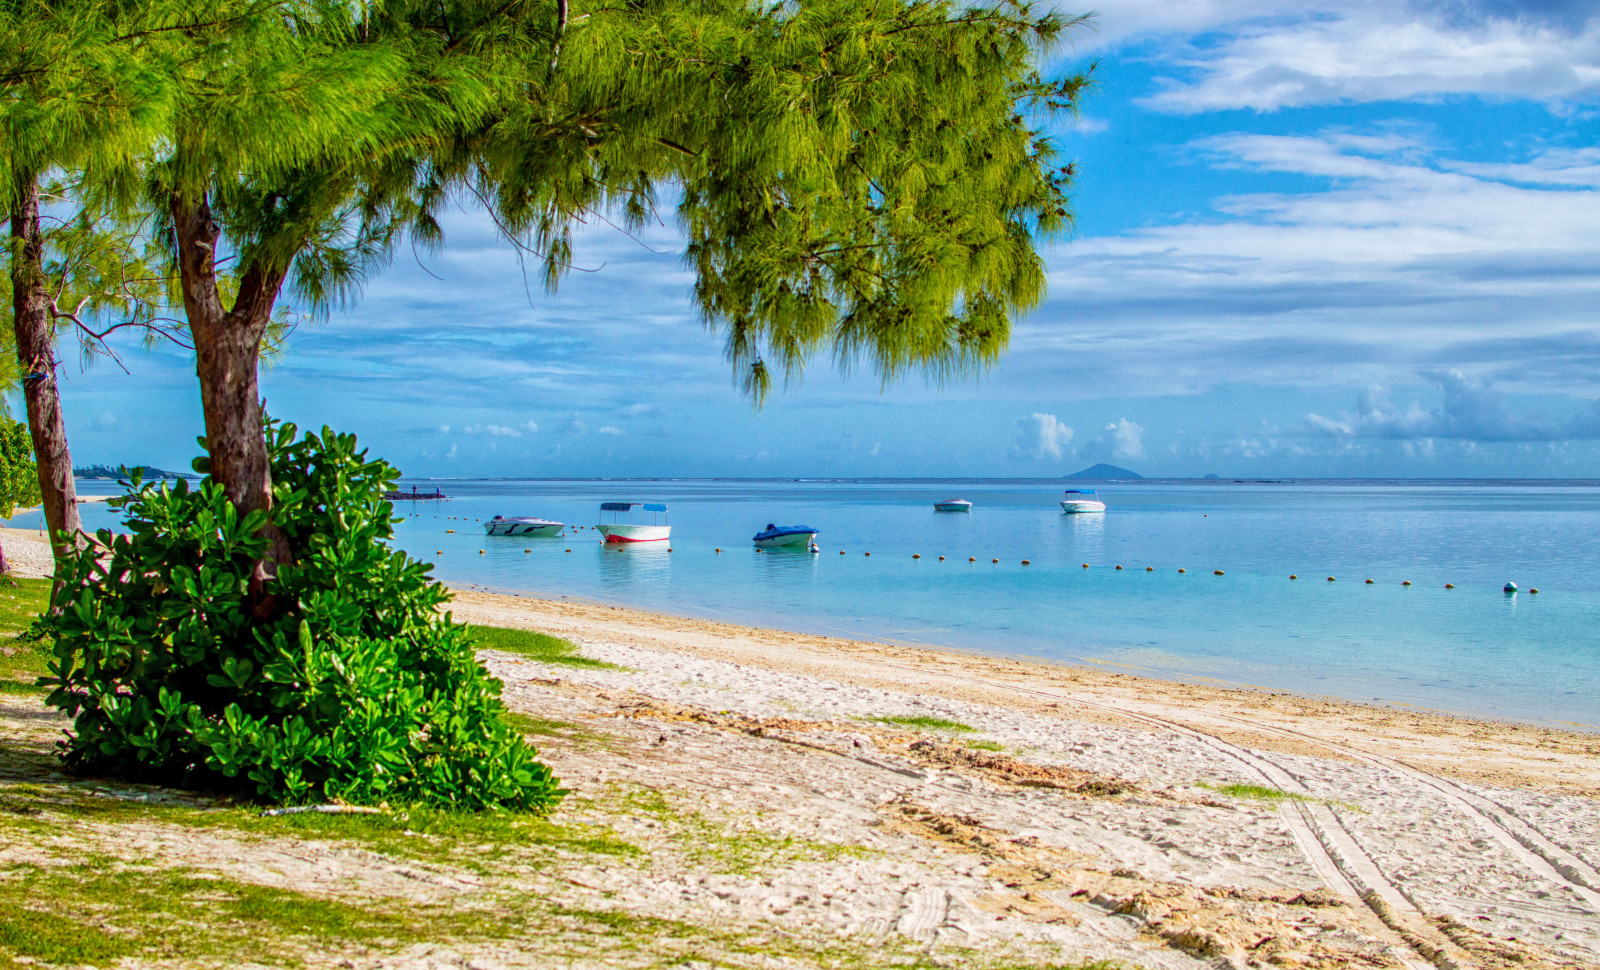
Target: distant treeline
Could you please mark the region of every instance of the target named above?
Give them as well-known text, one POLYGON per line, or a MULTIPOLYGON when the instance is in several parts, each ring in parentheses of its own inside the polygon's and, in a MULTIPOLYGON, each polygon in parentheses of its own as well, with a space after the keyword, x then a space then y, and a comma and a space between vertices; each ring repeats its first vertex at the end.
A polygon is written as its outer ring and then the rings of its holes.
POLYGON ((74 477, 96 479, 128 479, 134 470, 139 470, 144 480, 163 479, 191 478, 196 477, 191 473, 169 471, 151 466, 113 466, 99 464, 73 468, 74 477))

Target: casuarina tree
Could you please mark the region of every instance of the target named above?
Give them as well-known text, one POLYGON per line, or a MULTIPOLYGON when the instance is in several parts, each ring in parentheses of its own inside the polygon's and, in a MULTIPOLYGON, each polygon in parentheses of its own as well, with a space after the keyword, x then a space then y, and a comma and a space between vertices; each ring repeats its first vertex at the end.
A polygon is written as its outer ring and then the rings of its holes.
MULTIPOLYGON (((146 50, 149 22, 137 5, 114 17, 111 5, 13 1, 0 4, 0 195, 9 219, 8 269, 16 352, 37 468, 43 510, 58 564, 72 553, 72 536, 80 529, 70 456, 57 381, 56 337, 65 283, 76 277, 72 266, 48 268, 48 198, 41 199, 41 185, 51 173, 92 168, 108 196, 127 191, 136 160, 145 155, 167 106, 164 72, 146 50)), ((76 305, 104 305, 99 290, 76 305)))
MULTIPOLYGON (((1044 129, 1050 112, 1074 109, 1086 76, 1046 77, 1039 64, 1073 21, 1012 0, 972 5, 916 0, 832 0, 757 6, 740 0, 520 3, 405 1, 367 4, 223 4, 210 20, 174 35, 189 51, 174 61, 177 103, 151 183, 168 217, 200 379, 210 474, 244 515, 274 503, 256 370, 262 336, 286 288, 305 308, 324 309, 346 299, 400 238, 438 243, 437 207, 458 198, 482 203, 509 238, 541 255, 552 287, 569 265, 573 222, 608 213, 637 228, 662 205, 676 206, 705 321, 725 334, 728 354, 757 400, 769 391, 774 370, 791 377, 815 354, 830 351, 843 366, 865 361, 886 381, 917 367, 941 377, 983 366, 1004 351, 1013 315, 1039 303, 1045 282, 1036 244, 1066 226, 1070 166, 1058 166, 1044 129), (230 298, 215 281, 223 259, 233 260, 239 284, 230 298)), ((273 615, 270 581, 291 551, 270 518, 263 526, 268 545, 251 582, 253 612, 273 615)))

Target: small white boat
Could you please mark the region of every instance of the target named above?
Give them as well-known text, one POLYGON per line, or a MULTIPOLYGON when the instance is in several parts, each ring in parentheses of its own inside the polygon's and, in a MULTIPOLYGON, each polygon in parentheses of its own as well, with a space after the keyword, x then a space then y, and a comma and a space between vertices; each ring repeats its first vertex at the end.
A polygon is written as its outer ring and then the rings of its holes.
POLYGON ((1102 513, 1106 511, 1106 505, 1097 499, 1095 490, 1065 490, 1065 497, 1060 503, 1063 513, 1102 513))
POLYGON ((667 508, 665 504, 647 503, 609 502, 601 504, 601 512, 612 512, 612 522, 596 524, 596 529, 604 536, 607 543, 632 543, 665 541, 670 538, 670 525, 667 521, 667 508), (620 521, 619 516, 625 512, 629 521, 620 521))
POLYGON ((497 515, 483 525, 488 536, 549 537, 560 536, 565 526, 560 522, 533 517, 505 517, 497 515))
POLYGON ((818 531, 806 525, 780 526, 770 523, 752 538, 756 548, 797 548, 812 549, 818 531))
POLYGON ((973 503, 967 500, 961 499, 951 499, 935 503, 934 508, 936 512, 970 512, 973 503))

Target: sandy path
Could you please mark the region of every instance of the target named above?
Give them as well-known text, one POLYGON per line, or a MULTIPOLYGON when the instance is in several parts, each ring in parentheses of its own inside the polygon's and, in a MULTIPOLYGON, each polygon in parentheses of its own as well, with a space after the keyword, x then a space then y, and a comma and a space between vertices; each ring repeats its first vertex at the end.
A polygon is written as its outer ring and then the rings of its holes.
MULTIPOLYGON (((575 603, 464 592, 455 603, 459 619, 563 632, 579 641, 587 654, 624 665, 627 671, 545 672, 572 684, 703 710, 855 726, 874 716, 922 714, 968 723, 1019 761, 1134 782, 1143 795, 1062 803, 1059 796, 982 791, 870 790, 832 777, 829 799, 858 806, 907 799, 944 816, 977 819, 1011 839, 1026 838, 1172 888, 1280 893, 1326 888, 1369 917, 1358 927, 1368 944, 1399 964, 1451 966, 1542 965, 1600 966, 1600 880, 1592 861, 1600 825, 1600 737, 1264 692, 1172 684, 1042 664, 788 634, 575 603), (1237 783, 1266 785, 1299 797, 1213 809, 1205 792, 1237 783)), ((522 702, 515 672, 497 664, 514 707, 522 702)))

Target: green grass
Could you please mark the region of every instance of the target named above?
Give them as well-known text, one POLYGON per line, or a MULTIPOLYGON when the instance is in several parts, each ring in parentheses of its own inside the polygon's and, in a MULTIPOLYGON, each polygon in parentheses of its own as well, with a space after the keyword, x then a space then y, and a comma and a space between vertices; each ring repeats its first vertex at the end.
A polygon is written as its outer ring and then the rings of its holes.
POLYGON ((46 692, 33 686, 35 679, 47 673, 48 649, 43 642, 17 639, 47 606, 51 583, 49 579, 14 579, 0 578, 0 692, 11 694, 41 694, 46 692))
POLYGON ((985 740, 974 740, 972 741, 963 742, 963 747, 970 749, 994 752, 1002 752, 1006 749, 1001 743, 985 740))
POLYGON ((691 810, 679 808, 660 790, 636 785, 625 792, 618 807, 622 812, 648 816, 660 823, 673 839, 676 849, 691 863, 704 866, 717 872, 738 875, 751 875, 802 862, 830 862, 843 857, 864 857, 873 853, 865 847, 809 840, 786 835, 778 836, 755 831, 735 829, 691 810))
POLYGON ((975 727, 949 719, 925 715, 872 716, 869 720, 881 723, 909 727, 967 733, 977 731, 975 727))
POLYGON ((1304 795, 1264 786, 1251 784, 1233 784, 1217 786, 1202 782, 1199 787, 1232 797, 1272 801, 1290 800, 1297 801, 1306 801, 1313 800, 1304 795))
POLYGON ((0 900, 0 953, 52 964, 106 966, 128 957, 163 958, 208 954, 259 959, 264 951, 280 963, 299 964, 305 944, 380 942, 401 938, 419 928, 419 914, 391 911, 236 881, 197 870, 156 870, 122 866, 114 859, 102 857, 74 865, 45 867, 23 865, 0 869, 0 883, 9 889, 0 900))
POLYGON ((519 629, 473 625, 470 629, 480 648, 511 652, 538 662, 578 667, 606 669, 622 669, 613 664, 579 655, 577 646, 568 640, 539 632, 519 629))

